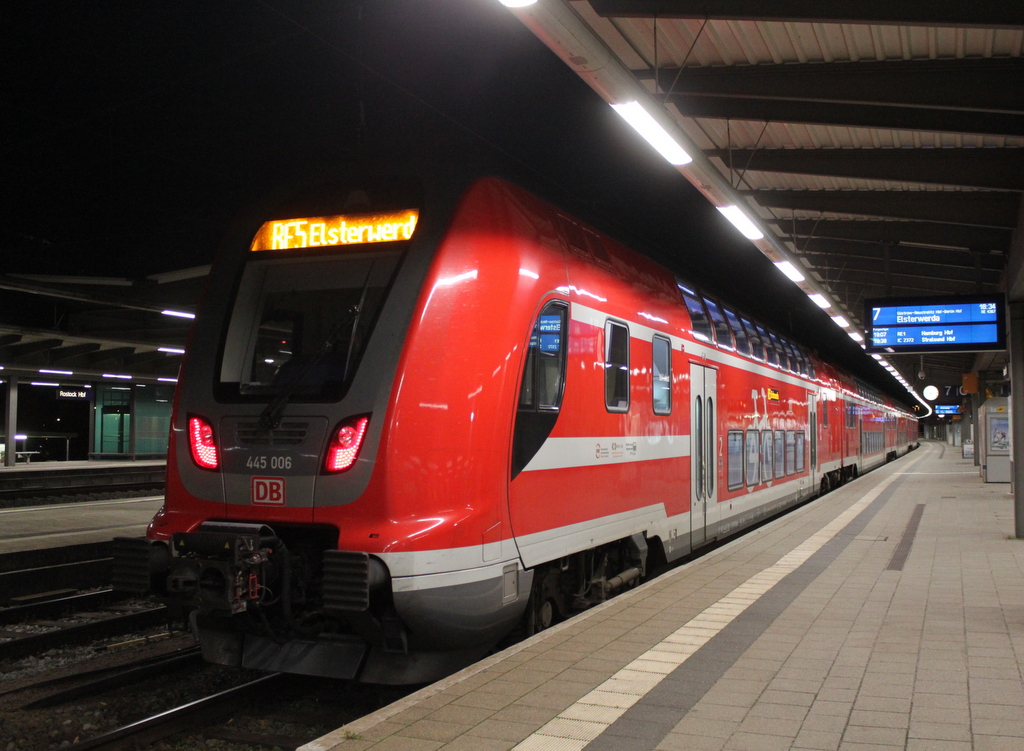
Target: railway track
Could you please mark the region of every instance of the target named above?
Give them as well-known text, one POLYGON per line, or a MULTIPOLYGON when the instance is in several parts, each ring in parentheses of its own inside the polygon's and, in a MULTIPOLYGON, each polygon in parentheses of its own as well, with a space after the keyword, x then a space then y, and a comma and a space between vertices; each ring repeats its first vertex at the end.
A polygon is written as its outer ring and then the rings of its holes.
POLYGON ((42 550, 11 553, 0 556, 0 660, 14 660, 56 648, 161 625, 167 621, 166 608, 151 602, 131 600, 110 588, 111 543, 102 542, 42 550))

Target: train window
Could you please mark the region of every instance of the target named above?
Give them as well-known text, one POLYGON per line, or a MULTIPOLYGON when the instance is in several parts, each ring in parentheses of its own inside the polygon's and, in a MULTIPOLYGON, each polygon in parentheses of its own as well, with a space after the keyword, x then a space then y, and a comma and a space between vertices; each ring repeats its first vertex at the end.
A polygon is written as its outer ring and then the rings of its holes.
POLYGON ((746 460, 745 465, 746 473, 746 483, 748 487, 753 487, 759 483, 759 464, 760 460, 759 447, 759 434, 757 430, 748 430, 746 433, 746 460))
POLYGON ((694 428, 691 443, 694 460, 693 478, 695 497, 698 501, 704 500, 704 486, 705 468, 704 446, 705 442, 704 435, 704 419, 702 407, 703 401, 701 397, 697 396, 693 404, 693 422, 694 428))
POLYGON ((774 461, 775 477, 780 479, 785 476, 785 435, 783 430, 776 430, 774 433, 774 461))
POLYGON ((804 431, 798 431, 796 434, 796 464, 795 466, 797 474, 803 472, 805 468, 805 435, 804 431))
POLYGON ((567 305, 559 300, 546 304, 534 324, 526 354, 513 436, 512 478, 516 476, 536 454, 552 430, 557 420, 564 388, 567 350, 567 305))
POLYGON ((735 312, 728 308, 723 306, 723 311, 735 338, 736 351, 741 354, 750 356, 750 347, 748 337, 738 317, 735 312))
POLYGON ((717 342, 719 347, 731 350, 734 348, 729 326, 721 310, 715 302, 704 296, 703 300, 712 322, 715 332, 717 342))
POLYGON ((564 338, 566 331, 566 305, 561 302, 551 302, 544 307, 535 324, 528 347, 519 400, 519 410, 557 411, 560 406, 564 384, 566 356, 566 348, 564 338))
POLYGON ((358 368, 364 348, 385 299, 400 255, 391 252, 325 259, 265 259, 247 264, 235 298, 221 356, 218 398, 265 397, 286 390, 307 400, 333 401, 341 397, 358 368))
POLYGON ((797 357, 797 359, 799 374, 803 376, 809 376, 809 364, 807 355, 797 344, 790 344, 797 357))
POLYGON ((672 407, 671 346, 670 340, 656 335, 653 340, 652 395, 654 413, 660 415, 667 415, 671 413, 672 407))
POLYGON ((822 416, 822 428, 826 430, 829 426, 829 402, 822 397, 821 404, 819 410, 822 416))
POLYGON ((765 361, 765 353, 763 345, 759 336, 754 326, 746 319, 742 319, 743 325, 747 333, 751 346, 751 353, 754 358, 761 361, 765 361))
POLYGON ((714 399, 709 396, 706 399, 706 414, 705 418, 706 426, 706 434, 705 438, 708 444, 706 449, 707 455, 705 458, 707 465, 706 473, 707 495, 709 499, 713 497, 715 489, 715 479, 717 471, 717 465, 715 459, 715 437, 716 433, 715 424, 715 418, 714 399))
POLYGON ((857 427, 857 406, 851 402, 847 401, 846 404, 846 428, 852 429, 857 427))
POLYGON ((757 330, 761 337, 762 343, 763 341, 767 361, 769 365, 778 367, 779 363, 778 356, 769 336, 764 327, 757 325, 757 330))
POLYGON ((780 337, 780 342, 789 359, 789 371, 795 374, 799 374, 801 370, 797 353, 790 343, 780 337))
POLYGON ((700 300, 693 291, 680 282, 676 282, 679 288, 690 316, 692 333, 696 339, 708 342, 714 342, 713 329, 709 318, 700 300))
POLYGON ((727 436, 728 487, 732 491, 741 488, 743 484, 743 432, 739 430, 729 430, 727 436))
POLYGON ((785 432, 785 464, 786 474, 790 475, 794 474, 795 468, 795 431, 789 430, 785 432))
POLYGON ((629 333, 628 327, 620 323, 607 321, 605 331, 605 392, 607 409, 612 412, 627 412, 629 408, 629 333))
POLYGON ((782 346, 780 338, 773 332, 768 332, 771 341, 778 358, 780 368, 784 370, 790 370, 788 354, 782 346))
POLYGON ((761 478, 763 482, 770 482, 773 478, 773 463, 774 459, 773 438, 773 433, 769 430, 764 430, 761 436, 761 478))

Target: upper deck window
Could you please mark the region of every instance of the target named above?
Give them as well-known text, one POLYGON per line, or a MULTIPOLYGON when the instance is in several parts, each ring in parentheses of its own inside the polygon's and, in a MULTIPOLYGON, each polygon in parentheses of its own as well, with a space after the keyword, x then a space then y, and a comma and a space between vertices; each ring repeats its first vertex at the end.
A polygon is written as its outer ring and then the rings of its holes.
POLYGON ((751 354, 750 349, 750 344, 746 332, 741 323, 737 315, 732 309, 723 306, 723 311, 729 324, 731 330, 735 337, 736 351, 741 354, 749 356, 751 354))
POLYGON ((732 350, 734 348, 729 326, 720 308, 714 301, 704 297, 704 302, 711 319, 715 332, 718 345, 722 348, 732 350))
POLYGON ((757 328, 763 342, 767 361, 771 365, 777 367, 779 364, 778 357, 770 338, 764 327, 758 325, 757 328))
POLYGON ((714 342, 714 335, 711 322, 696 292, 681 282, 676 281, 690 315, 692 332, 696 339, 708 342, 714 342))
POLYGON ((751 344, 751 353, 754 358, 761 361, 765 361, 765 350, 760 337, 757 332, 756 328, 746 319, 742 319, 743 324, 751 344))

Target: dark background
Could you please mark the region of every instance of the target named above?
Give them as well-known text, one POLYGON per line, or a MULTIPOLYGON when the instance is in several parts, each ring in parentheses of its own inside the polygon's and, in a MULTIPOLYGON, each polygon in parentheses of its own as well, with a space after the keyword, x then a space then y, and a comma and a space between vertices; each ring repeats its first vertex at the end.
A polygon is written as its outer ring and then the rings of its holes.
POLYGON ((357 159, 400 160, 419 153, 456 164, 481 156, 506 160, 550 198, 674 270, 901 398, 906 398, 857 346, 726 222, 712 206, 496 0, 379 0, 367 1, 176 2, 35 2, 0 9, 0 52, 3 78, 0 272, 138 277, 210 262, 225 227, 243 208, 283 183, 329 177, 357 159))

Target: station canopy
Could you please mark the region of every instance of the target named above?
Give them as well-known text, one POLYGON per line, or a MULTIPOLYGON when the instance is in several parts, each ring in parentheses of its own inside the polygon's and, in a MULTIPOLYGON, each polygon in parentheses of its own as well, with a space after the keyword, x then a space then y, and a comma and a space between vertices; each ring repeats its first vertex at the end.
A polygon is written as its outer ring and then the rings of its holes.
POLYGON ((24 379, 68 383, 92 380, 154 382, 176 379, 199 292, 209 272, 209 265, 149 276, 140 280, 102 277, 37 274, 0 274, 0 303, 5 315, 0 325, 0 378, 14 374, 24 379))
MULTIPOLYGON (((1013 237, 1020 252, 1024 149, 1024 3, 1004 1, 972 5, 952 0, 897 2, 754 2, 750 0, 545 0, 534 4, 508 0, 512 12, 621 115, 634 101, 691 160, 676 166, 713 204, 751 220, 753 243, 825 309, 855 340, 864 334, 864 299, 1005 292, 1010 300, 1024 299, 1013 237)), ((895 355, 887 360, 912 388, 923 386, 916 375, 924 369, 928 383, 960 384, 962 373, 1002 370, 1004 353, 895 355)))

